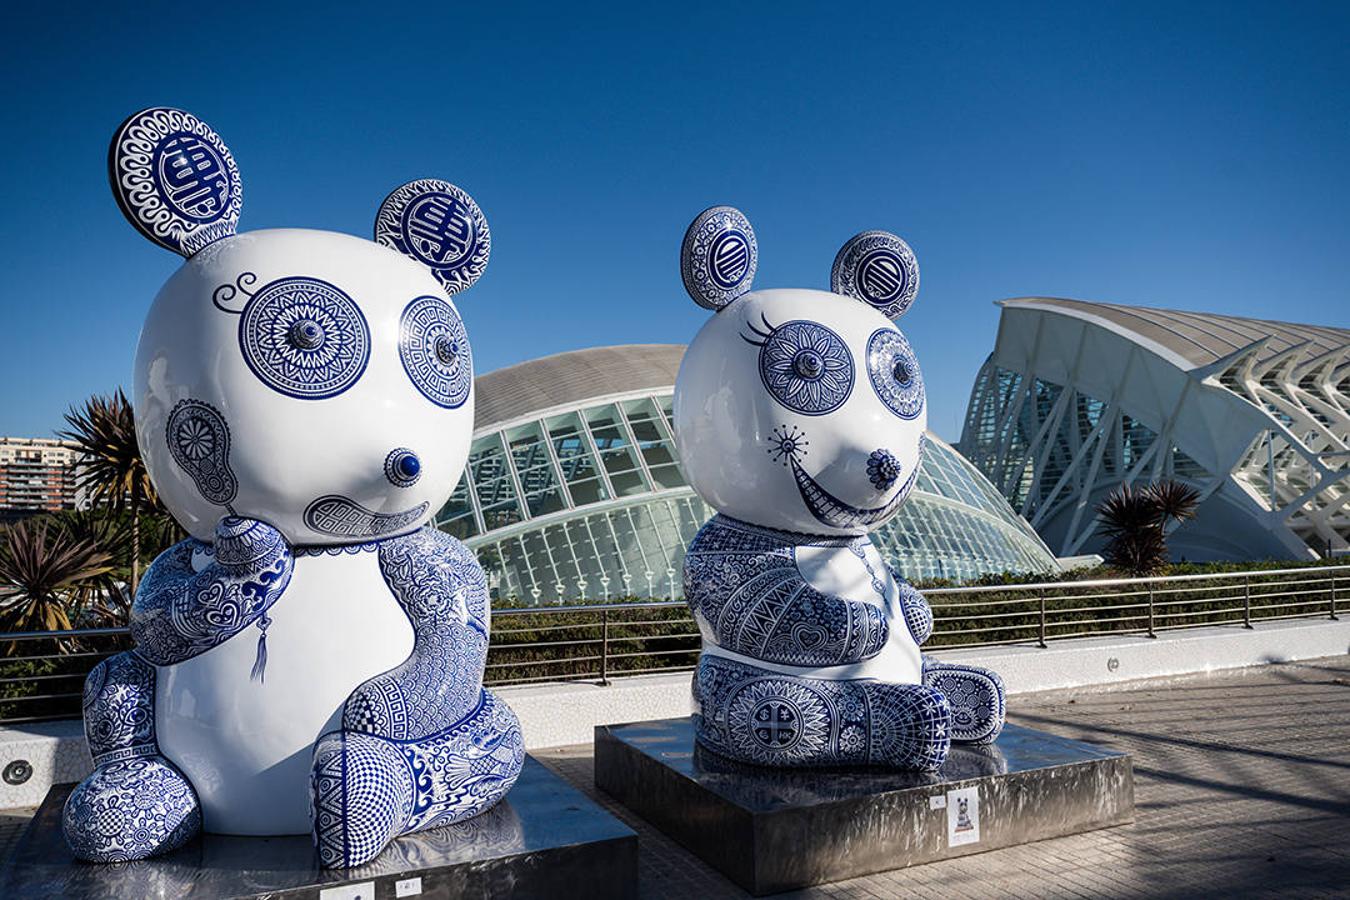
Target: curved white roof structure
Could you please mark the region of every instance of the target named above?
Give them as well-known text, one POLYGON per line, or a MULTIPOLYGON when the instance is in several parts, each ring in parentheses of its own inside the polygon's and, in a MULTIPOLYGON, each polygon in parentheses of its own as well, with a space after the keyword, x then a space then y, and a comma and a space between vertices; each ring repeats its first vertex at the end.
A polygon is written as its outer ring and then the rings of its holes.
MULTIPOLYGON (((466 475, 436 519, 437 526, 465 540, 488 571, 496 601, 527 603, 600 601, 624 596, 681 598, 683 549, 712 512, 694 493, 681 474, 671 431, 671 400, 683 345, 630 345, 573 351, 526 362, 482 375, 477 380, 475 433, 466 475)), ((929 449, 913 493, 897 518, 877 535, 884 549, 908 577, 968 578, 988 572, 1056 570, 1057 562, 1026 521, 1017 516, 983 476, 946 443, 929 434, 929 449)))
POLYGON ((1172 477, 1188 481, 1202 492, 1200 516, 1180 528, 1170 541, 1174 556, 1199 559, 1308 558, 1350 547, 1350 330, 1230 316, 1048 298, 1005 299, 996 346, 976 380, 959 446, 1061 556, 1099 549, 1095 504, 1116 485, 1172 477))

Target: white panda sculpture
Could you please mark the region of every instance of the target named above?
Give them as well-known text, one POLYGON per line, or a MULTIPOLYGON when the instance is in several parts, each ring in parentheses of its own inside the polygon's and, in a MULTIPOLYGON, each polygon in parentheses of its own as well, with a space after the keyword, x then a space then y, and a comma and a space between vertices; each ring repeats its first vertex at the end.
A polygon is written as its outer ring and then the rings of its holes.
POLYGON ((759 253, 750 223, 740 211, 723 205, 697 216, 683 240, 681 266, 685 287, 699 304, 715 311, 684 355, 674 393, 674 431, 685 474, 698 494, 718 512, 691 541, 684 563, 684 590, 704 640, 693 688, 697 739, 705 748, 738 761, 773 766, 871 765, 925 771, 941 768, 951 742, 993 743, 1005 720, 1004 690, 997 674, 980 668, 940 663, 920 653, 934 622, 926 600, 889 567, 868 535, 894 517, 914 485, 924 449, 926 402, 921 371, 907 338, 891 322, 907 309, 919 289, 917 262, 906 242, 886 232, 865 231, 844 244, 834 263, 831 291, 788 289, 750 291, 759 253))
POLYGON ((332 232, 280 228, 236 235, 241 186, 234 158, 214 131, 187 111, 154 107, 131 116, 115 133, 109 155, 110 181, 122 212, 144 236, 188 258, 156 297, 142 330, 135 366, 136 435, 151 478, 166 506, 191 537, 158 556, 138 589, 130 617, 135 649, 101 663, 85 682, 83 718, 96 769, 72 793, 63 812, 66 838, 76 856, 93 862, 137 859, 177 848, 200 831, 242 835, 313 834, 321 865, 341 868, 365 863, 399 835, 476 816, 505 796, 523 766, 523 740, 512 710, 481 688, 491 616, 485 575, 467 548, 427 524, 455 487, 466 461, 475 414, 470 343, 451 296, 474 283, 487 263, 491 244, 485 218, 469 195, 445 181, 414 181, 394 191, 378 210, 374 242, 332 232))

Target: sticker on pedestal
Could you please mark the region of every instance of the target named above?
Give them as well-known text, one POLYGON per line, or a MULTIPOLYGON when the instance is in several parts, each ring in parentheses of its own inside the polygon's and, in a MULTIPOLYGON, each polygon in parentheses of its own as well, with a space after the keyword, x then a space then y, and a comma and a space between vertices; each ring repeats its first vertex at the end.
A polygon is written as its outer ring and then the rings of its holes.
POLYGON ((978 787, 970 787, 947 792, 947 826, 948 846, 953 847, 978 842, 980 838, 979 823, 979 800, 978 787))

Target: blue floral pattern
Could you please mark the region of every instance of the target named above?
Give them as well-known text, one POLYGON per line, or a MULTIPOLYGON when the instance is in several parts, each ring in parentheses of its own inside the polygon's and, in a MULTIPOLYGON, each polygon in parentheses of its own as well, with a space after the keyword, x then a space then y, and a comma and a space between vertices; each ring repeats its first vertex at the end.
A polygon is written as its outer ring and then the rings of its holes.
POLYGON ((822 324, 807 320, 793 320, 778 326, 768 326, 765 332, 752 324, 751 329, 761 340, 746 340, 760 347, 759 370, 764 386, 775 400, 789 410, 808 416, 824 415, 841 407, 851 394, 855 380, 852 354, 840 336, 822 324))
POLYGON ((523 766, 523 741, 513 712, 480 686, 488 643, 490 604, 485 575, 470 551, 449 535, 430 528, 379 544, 379 562, 384 579, 414 626, 414 648, 407 662, 364 683, 354 691, 344 707, 342 730, 325 736, 316 747, 311 783, 316 843, 324 866, 355 866, 370 860, 398 835, 471 817, 489 808, 507 792, 523 766))
POLYGON ((237 495, 238 483, 229 461, 230 445, 230 432, 224 416, 211 405, 199 400, 185 399, 174 405, 166 422, 166 440, 171 454, 175 461, 193 481, 202 497, 211 503, 228 508, 237 495))
POLYGON ((161 554, 152 564, 140 586, 131 611, 130 629, 139 654, 155 665, 167 665, 190 659, 224 642, 252 624, 261 623, 268 609, 279 599, 290 580, 294 564, 292 553, 281 534, 265 522, 226 516, 217 527, 213 561, 199 573, 192 569, 192 555, 207 549, 204 543, 188 538, 161 554))
POLYGON ((112 862, 140 859, 180 847, 201 830, 201 811, 195 792, 181 773, 161 755, 155 734, 154 707, 156 669, 134 652, 126 652, 99 663, 86 679, 83 696, 85 732, 96 769, 71 792, 63 811, 63 827, 68 843, 76 857, 90 862, 112 862))

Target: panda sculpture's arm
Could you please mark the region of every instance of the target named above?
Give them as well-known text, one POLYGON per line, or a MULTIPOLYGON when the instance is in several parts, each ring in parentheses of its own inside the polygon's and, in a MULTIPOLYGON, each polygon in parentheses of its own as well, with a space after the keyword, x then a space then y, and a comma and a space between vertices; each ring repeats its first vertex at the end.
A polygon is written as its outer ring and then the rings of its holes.
POLYGON ((895 567, 888 564, 888 568, 898 590, 898 597, 906 623, 917 645, 923 645, 932 634, 934 623, 932 610, 923 595, 903 578, 895 567))
POLYGON ((220 644, 254 623, 266 618, 266 612, 285 590, 293 570, 293 554, 281 533, 262 521, 228 516, 217 525, 214 546, 189 538, 164 551, 151 565, 139 587, 130 615, 130 630, 139 654, 154 665, 169 665, 192 658, 220 644), (193 553, 201 551, 213 554, 213 561, 199 572, 192 570, 193 553))
POLYGON ((808 537, 765 529, 718 515, 703 527, 689 547, 684 564, 685 596, 699 621, 721 648, 767 662, 806 666, 827 666, 861 661, 876 655, 886 644, 889 633, 884 611, 875 605, 820 592, 807 583, 796 567, 795 550, 808 537))

